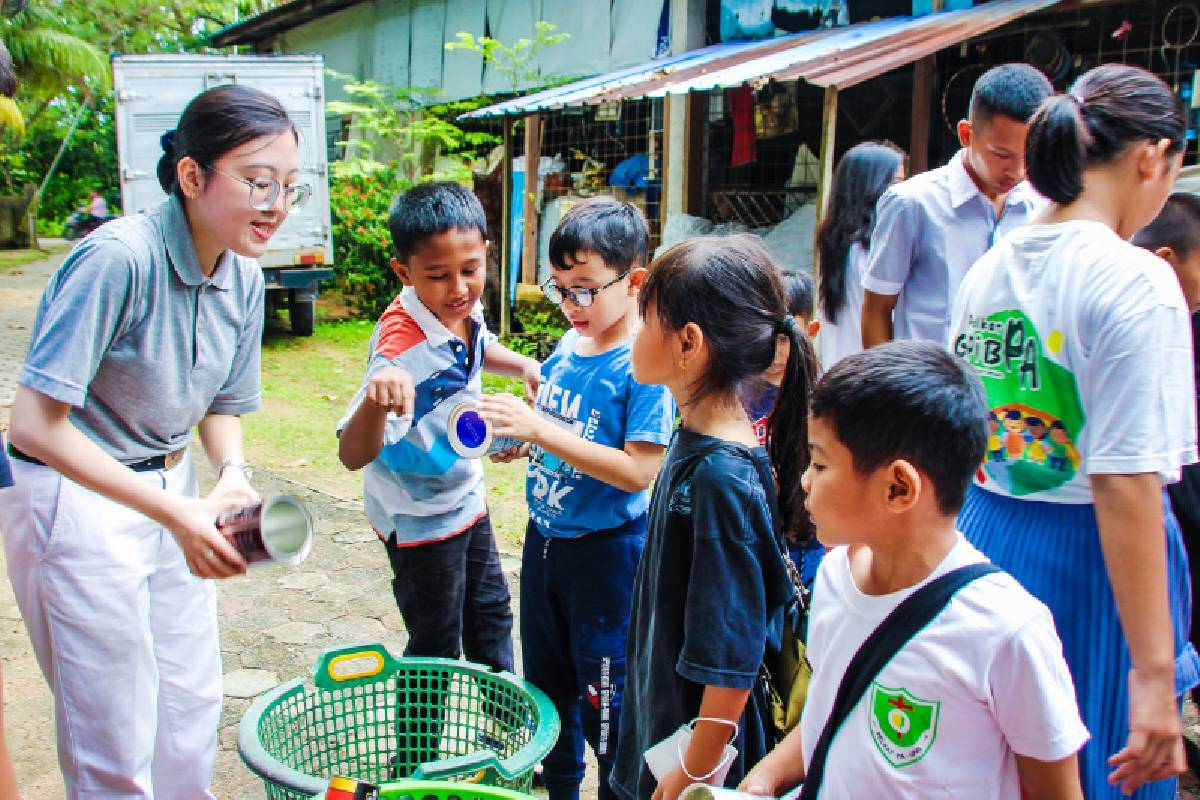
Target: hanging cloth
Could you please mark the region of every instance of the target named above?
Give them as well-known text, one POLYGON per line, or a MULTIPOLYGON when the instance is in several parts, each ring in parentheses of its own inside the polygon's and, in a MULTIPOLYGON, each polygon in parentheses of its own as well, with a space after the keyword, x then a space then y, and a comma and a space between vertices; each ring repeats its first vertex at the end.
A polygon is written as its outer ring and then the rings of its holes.
POLYGON ((731 167, 736 167, 756 161, 757 155, 756 148, 754 91, 749 85, 741 85, 729 91, 730 114, 733 126, 733 141, 730 164, 731 167))

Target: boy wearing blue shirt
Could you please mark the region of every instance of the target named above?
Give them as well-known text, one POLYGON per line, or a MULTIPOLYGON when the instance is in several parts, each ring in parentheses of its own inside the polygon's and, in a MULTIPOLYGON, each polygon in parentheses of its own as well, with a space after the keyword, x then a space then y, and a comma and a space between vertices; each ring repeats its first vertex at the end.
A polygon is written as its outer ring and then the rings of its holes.
MULTIPOLYGON (((551 697, 562 721, 562 735, 542 765, 551 800, 576 800, 584 770, 584 739, 595 751, 599 768, 599 798, 615 797, 607 781, 614 759, 625 673, 625 650, 633 580, 643 547, 649 498, 646 490, 655 475, 674 422, 674 403, 665 387, 640 385, 631 378, 630 343, 639 323, 636 294, 644 278, 648 241, 646 221, 636 206, 597 196, 569 210, 550 239, 549 252, 553 273, 542 287, 549 299, 560 306, 572 326, 543 367, 534 410, 508 394, 483 397, 479 410, 495 427, 495 433, 531 443, 519 452, 528 453, 527 496, 531 518, 526 532, 521 571, 521 634, 525 677, 551 697)), ((496 458, 505 461, 517 453, 512 451, 496 458)))
POLYGON ((463 654, 470 660, 510 672, 514 669, 510 599, 486 506, 482 468, 478 460, 461 458, 452 450, 447 433, 448 418, 457 405, 480 398, 482 370, 525 377, 528 386, 536 386, 539 364, 504 347, 485 326, 479 301, 485 278, 487 239, 485 213, 473 193, 456 183, 432 183, 416 187, 395 200, 388 220, 396 255, 391 264, 405 287, 379 320, 373 335, 365 378, 338 426, 340 460, 349 470, 364 468, 364 503, 367 516, 385 546, 394 574, 393 591, 409 637, 405 655, 456 658, 463 654))

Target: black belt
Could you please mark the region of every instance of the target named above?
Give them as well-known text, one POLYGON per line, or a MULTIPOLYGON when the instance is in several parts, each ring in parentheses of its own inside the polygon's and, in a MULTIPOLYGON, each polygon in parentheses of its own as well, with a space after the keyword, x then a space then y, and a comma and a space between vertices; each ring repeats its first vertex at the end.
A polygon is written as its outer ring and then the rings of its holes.
MULTIPOLYGON (((181 463, 186 452, 186 447, 163 455, 159 455, 123 465, 136 472, 146 472, 171 469, 181 463)), ((9 455, 18 460, 37 465, 46 466, 42 461, 21 451, 9 441, 7 445, 7 451, 9 455)))

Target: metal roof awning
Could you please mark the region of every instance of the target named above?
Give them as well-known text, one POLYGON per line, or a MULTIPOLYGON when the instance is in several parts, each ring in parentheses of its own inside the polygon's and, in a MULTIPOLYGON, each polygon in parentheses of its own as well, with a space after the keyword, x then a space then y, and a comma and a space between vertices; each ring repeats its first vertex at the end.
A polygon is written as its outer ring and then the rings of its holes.
POLYGON ((489 106, 467 114, 466 118, 521 114, 608 101, 682 94, 763 81, 769 78, 783 80, 802 79, 819 87, 850 87, 992 30, 1025 15, 1055 6, 1061 0, 995 0, 968 9, 911 17, 892 18, 831 29, 822 29, 761 41, 722 44, 620 70, 489 106))
POLYGON ((357 4, 364 0, 291 0, 222 29, 211 36, 209 42, 212 47, 223 47, 258 43, 304 23, 357 4))

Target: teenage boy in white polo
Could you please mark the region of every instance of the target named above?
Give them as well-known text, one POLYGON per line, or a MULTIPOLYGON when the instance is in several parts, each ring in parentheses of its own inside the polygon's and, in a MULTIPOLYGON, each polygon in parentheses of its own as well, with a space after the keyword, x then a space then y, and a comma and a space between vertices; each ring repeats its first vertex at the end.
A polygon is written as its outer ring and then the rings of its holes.
POLYGON ((1003 234, 1033 219, 1045 203, 1025 181, 1025 142, 1030 116, 1053 89, 1043 74, 1027 64, 1006 64, 990 69, 979 78, 972 92, 968 118, 957 123, 962 149, 943 167, 917 175, 889 189, 880 199, 863 283, 862 340, 865 348, 893 339, 946 340, 952 304, 964 274, 1003 234))

